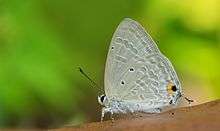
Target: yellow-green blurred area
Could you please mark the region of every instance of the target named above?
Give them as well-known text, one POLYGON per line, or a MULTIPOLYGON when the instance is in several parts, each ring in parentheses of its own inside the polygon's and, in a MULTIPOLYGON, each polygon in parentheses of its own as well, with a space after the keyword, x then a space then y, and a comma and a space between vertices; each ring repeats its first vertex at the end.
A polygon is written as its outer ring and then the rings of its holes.
POLYGON ((77 68, 81 67, 103 88, 103 81, 105 62, 109 44, 113 33, 122 19, 126 17, 132 18, 142 24, 157 43, 161 51, 170 59, 174 66, 181 81, 186 96, 195 100, 195 104, 206 102, 220 98, 220 35, 219 0, 163 0, 111 0, 107 1, 103 0, 17 0, 0 0, 0 127, 55 127, 70 123, 73 125, 84 122, 99 121, 100 117, 100 107, 97 102, 98 89, 92 87, 90 83, 78 72, 77 68))

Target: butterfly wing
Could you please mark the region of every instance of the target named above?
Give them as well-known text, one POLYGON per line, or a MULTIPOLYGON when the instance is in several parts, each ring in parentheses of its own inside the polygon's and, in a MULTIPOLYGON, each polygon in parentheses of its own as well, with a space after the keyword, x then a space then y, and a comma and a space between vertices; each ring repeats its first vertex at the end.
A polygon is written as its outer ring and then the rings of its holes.
POLYGON ((114 34, 110 45, 106 63, 105 74, 105 90, 106 96, 110 99, 114 98, 118 100, 141 102, 147 101, 167 103, 170 99, 167 90, 167 84, 170 82, 174 83, 180 90, 180 83, 171 63, 169 61, 160 51, 150 36, 149 36, 141 25, 135 21, 128 18, 125 18, 119 25, 114 34))

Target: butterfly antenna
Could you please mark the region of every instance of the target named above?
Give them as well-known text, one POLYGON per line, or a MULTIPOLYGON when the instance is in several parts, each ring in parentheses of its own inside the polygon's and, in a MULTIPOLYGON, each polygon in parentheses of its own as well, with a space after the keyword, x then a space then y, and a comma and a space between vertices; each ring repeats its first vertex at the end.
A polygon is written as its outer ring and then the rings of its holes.
POLYGON ((79 70, 81 74, 89 80, 93 85, 95 87, 100 91, 98 92, 102 92, 99 90, 101 90, 100 86, 95 82, 83 71, 81 67, 78 67, 79 70))

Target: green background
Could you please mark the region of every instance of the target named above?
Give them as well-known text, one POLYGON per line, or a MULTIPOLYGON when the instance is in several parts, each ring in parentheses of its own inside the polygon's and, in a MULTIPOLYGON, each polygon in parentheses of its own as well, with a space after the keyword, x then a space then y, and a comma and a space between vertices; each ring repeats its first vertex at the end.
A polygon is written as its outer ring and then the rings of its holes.
POLYGON ((24 0, 0 0, 0 127, 57 127, 68 123, 72 125, 86 122, 99 121, 100 117, 100 107, 97 102, 98 89, 92 87, 90 83, 78 72, 77 67, 81 67, 101 86, 103 86, 104 67, 109 44, 113 33, 120 22, 123 18, 128 17, 136 20, 142 24, 157 43, 160 49, 172 62, 181 80, 186 95, 194 99, 196 104, 220 98, 220 44, 219 11, 217 0, 210 0, 206 1, 200 0, 183 0, 179 1, 173 0, 162 1, 158 0, 111 0, 107 1, 101 0, 24 0))

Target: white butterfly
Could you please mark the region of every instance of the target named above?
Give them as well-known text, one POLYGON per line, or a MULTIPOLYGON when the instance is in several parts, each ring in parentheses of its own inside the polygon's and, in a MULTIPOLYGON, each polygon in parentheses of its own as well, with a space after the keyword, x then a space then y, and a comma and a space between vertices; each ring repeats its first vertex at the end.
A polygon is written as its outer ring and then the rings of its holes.
POLYGON ((108 54, 107 59, 105 71, 105 95, 98 96, 98 102, 103 106, 102 110, 101 121, 103 120, 105 113, 110 112, 112 116, 114 112, 115 113, 119 113, 136 112, 138 111, 150 113, 159 113, 164 109, 168 107, 175 107, 178 103, 179 99, 182 95, 182 91, 181 86, 176 73, 171 63, 159 50, 157 46, 150 36, 144 29, 141 25, 132 19, 126 18, 119 25, 114 34, 110 45, 108 54))

